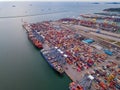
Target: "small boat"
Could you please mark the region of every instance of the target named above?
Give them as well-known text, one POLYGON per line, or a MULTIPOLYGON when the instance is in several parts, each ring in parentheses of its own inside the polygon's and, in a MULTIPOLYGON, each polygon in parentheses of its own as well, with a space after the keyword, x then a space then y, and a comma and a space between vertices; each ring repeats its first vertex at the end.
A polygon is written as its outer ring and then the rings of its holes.
POLYGON ((40 52, 43 57, 51 67, 52 68, 60 74, 63 74, 64 72, 64 71, 61 65, 58 61, 57 59, 51 51, 52 50, 46 50, 42 49, 40 52))
POLYGON ((50 10, 51 10, 51 8, 47 9, 50 10))
POLYGON ((12 5, 12 7, 17 7, 14 5, 12 5))
POLYGON ((44 9, 41 9, 41 11, 44 11, 44 9))
POLYGON ((32 6, 32 4, 28 5, 31 6, 32 6))

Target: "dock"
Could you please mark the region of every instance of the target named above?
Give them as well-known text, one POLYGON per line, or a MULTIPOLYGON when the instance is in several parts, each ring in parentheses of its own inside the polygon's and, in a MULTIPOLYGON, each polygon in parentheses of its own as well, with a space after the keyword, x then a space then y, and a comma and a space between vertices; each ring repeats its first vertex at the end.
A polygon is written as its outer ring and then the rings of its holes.
MULTIPOLYGON (((114 73, 116 74, 116 78, 119 78, 119 75, 115 73, 119 71, 120 71, 119 67, 120 61, 116 59, 116 55, 120 55, 120 54, 119 50, 114 50, 115 48, 119 49, 119 46, 117 46, 112 43, 110 44, 114 46, 112 50, 114 53, 114 55, 110 56, 106 54, 105 55, 104 49, 107 48, 108 50, 108 47, 104 46, 105 45, 100 43, 103 41, 107 43, 108 42, 101 39, 100 39, 95 35, 93 33, 94 30, 90 28, 82 26, 70 25, 69 24, 65 25, 61 22, 57 21, 52 21, 54 22, 43 22, 30 25, 31 24, 25 24, 23 25, 27 32, 29 32, 33 30, 37 32, 39 35, 43 35, 44 37, 43 49, 47 49, 46 50, 51 48, 56 47, 61 51, 62 51, 63 57, 64 55, 66 59, 65 60, 63 65, 62 63, 62 66, 65 72, 68 76, 73 82, 80 82, 86 73, 90 75, 96 76, 97 79, 101 78, 100 79, 100 81, 103 82, 105 81, 104 78, 107 75, 103 76, 100 73, 102 72, 105 73, 103 72, 114 74, 114 73), (86 39, 90 38, 91 38, 95 40, 96 41, 91 44, 87 44, 82 42, 82 40, 86 39), (105 66, 107 67, 107 65, 108 65, 115 67, 111 69, 115 70, 115 72, 107 70, 105 70, 101 69, 105 66), (92 46, 97 44, 104 48, 100 49, 102 50, 98 50, 98 49, 92 46), (99 73, 99 78, 97 75, 95 71, 96 69, 98 70, 102 70, 99 73), (88 29, 91 31, 90 33, 84 32, 84 29, 88 29), (84 38, 81 40, 80 41, 80 37, 81 39, 83 35, 84 38)), ((111 36, 112 34, 114 38, 120 38, 118 34, 114 34, 108 33, 105 31, 102 32, 104 33, 111 36)), ((117 41, 118 40, 119 42, 119 39, 113 39, 117 41)), ((95 90, 96 90, 93 86, 92 88, 95 90)), ((104 84, 107 85, 108 85, 108 83, 104 84)), ((108 44, 110 43, 109 41, 108 44)), ((109 78, 109 75, 108 76, 109 78)), ((95 82, 94 83, 95 85, 95 82)))

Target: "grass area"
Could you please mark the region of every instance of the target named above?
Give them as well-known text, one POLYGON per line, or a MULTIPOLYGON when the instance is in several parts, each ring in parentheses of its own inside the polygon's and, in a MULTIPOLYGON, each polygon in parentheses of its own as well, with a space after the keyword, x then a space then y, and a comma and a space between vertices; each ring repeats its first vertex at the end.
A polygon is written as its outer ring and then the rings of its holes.
POLYGON ((117 42, 116 41, 114 40, 109 39, 98 36, 95 36, 103 40, 105 40, 112 43, 113 42, 116 42, 116 43, 115 44, 119 46, 120 46, 120 42, 117 42))
POLYGON ((117 41, 113 40, 105 38, 98 36, 97 35, 98 38, 111 42, 115 42, 117 41))
POLYGON ((115 44, 120 46, 120 42, 119 42, 115 43, 115 44))
POLYGON ((115 42, 115 40, 112 40, 108 39, 109 42, 115 42))

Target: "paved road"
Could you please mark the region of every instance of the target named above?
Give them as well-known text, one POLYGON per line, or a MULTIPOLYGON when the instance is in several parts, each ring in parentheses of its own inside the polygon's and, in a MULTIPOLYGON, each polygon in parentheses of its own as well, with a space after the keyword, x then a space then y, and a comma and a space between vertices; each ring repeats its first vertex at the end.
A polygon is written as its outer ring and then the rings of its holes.
MULTIPOLYGON (((105 30, 101 30, 101 33, 105 35, 107 35, 118 38, 120 39, 120 34, 118 34, 106 31, 105 30)), ((89 30, 95 32, 97 32, 95 31, 97 30, 92 28, 79 25, 73 25, 76 26, 84 30, 89 30)))
POLYGON ((107 38, 111 40, 114 40, 120 42, 120 39, 118 38, 112 37, 111 39, 111 36, 100 34, 94 32, 90 32, 90 34, 91 34, 105 38, 107 38))
POLYGON ((70 27, 77 28, 84 31, 84 30, 91 31, 90 33, 96 35, 96 36, 100 36, 106 38, 120 42, 120 34, 116 34, 108 32, 106 34, 106 31, 101 31, 101 33, 96 33, 96 31, 97 30, 93 29, 87 27, 75 25, 76 26, 72 26, 70 27), (112 38, 111 39, 111 37, 112 37, 112 38))

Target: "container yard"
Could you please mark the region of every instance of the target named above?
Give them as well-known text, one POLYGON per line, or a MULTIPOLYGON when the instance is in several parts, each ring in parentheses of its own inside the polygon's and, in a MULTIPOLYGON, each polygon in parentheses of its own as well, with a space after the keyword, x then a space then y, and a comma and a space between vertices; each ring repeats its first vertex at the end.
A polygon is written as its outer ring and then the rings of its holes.
MULTIPOLYGON (((120 51, 120 47, 116 45, 105 40, 100 39, 95 35, 91 34, 92 31, 86 32, 81 28, 76 26, 82 25, 90 28, 88 29, 94 28, 98 29, 96 28, 96 23, 88 21, 86 21, 70 18, 65 18, 55 21, 46 21, 35 23, 24 23, 23 26, 27 32, 29 38, 32 42, 34 46, 38 47, 39 50, 40 48, 40 52, 44 58, 51 67, 54 70, 60 74, 66 73, 70 78, 73 82, 72 81, 69 85, 69 89, 72 90, 120 90, 120 57, 119 59, 120 51), (107 45, 104 44, 108 43, 107 44, 107 45)), ((120 27, 101 23, 100 26, 101 29, 107 30, 115 28, 116 32, 120 27)), ((109 32, 114 34, 114 31, 109 32)), ((118 38, 120 37, 115 36, 118 38)))

